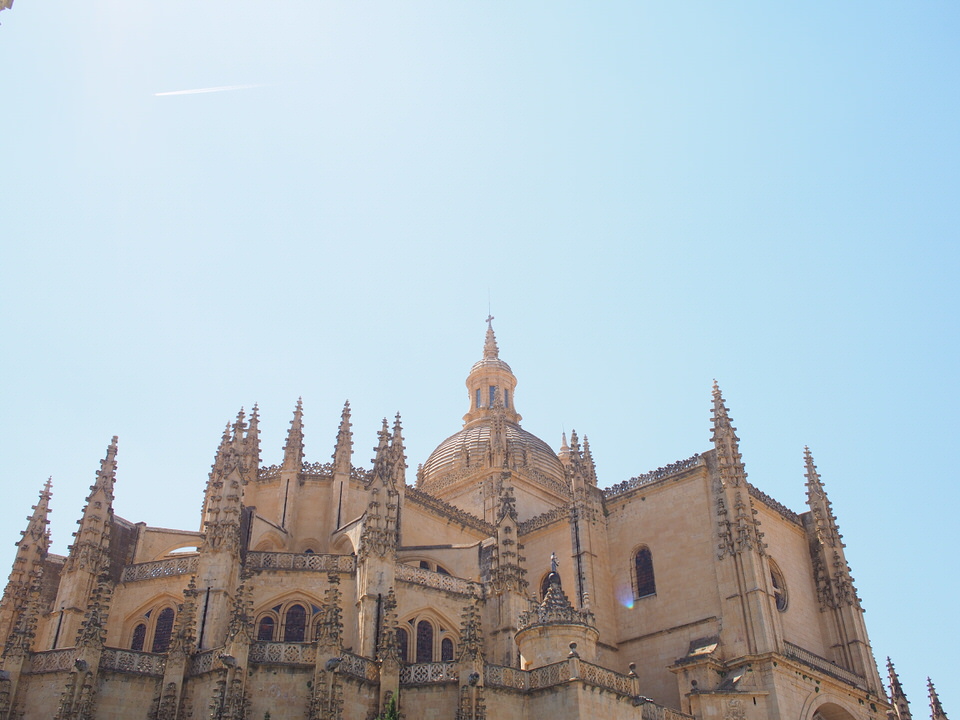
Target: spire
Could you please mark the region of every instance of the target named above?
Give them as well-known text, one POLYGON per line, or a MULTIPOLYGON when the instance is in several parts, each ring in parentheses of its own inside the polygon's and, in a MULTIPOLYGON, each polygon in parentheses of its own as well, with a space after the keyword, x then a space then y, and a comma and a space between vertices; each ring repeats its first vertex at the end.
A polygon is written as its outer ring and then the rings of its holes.
POLYGON ((259 413, 258 404, 255 403, 252 409, 250 421, 245 440, 245 454, 248 460, 248 464, 252 469, 255 475, 260 465, 260 446, 259 413))
POLYGON ((558 454, 559 459, 564 466, 569 466, 570 462, 570 449, 567 443, 567 437, 564 431, 562 435, 561 445, 558 454))
POLYGON ((399 412, 396 414, 390 446, 391 461, 394 479, 399 487, 405 484, 406 455, 404 453, 404 444, 402 433, 401 417, 399 412))
POLYGON ((821 604, 828 607, 837 608, 843 605, 858 605, 858 598, 843 550, 844 546, 833 511, 810 451, 806 446, 804 452, 807 497, 815 543, 812 547, 819 545, 819 553, 813 556, 814 566, 814 574, 821 604))
POLYGON ((244 412, 242 407, 230 432, 230 424, 223 436, 208 480, 204 498, 203 527, 204 538, 201 550, 226 549, 230 551, 240 551, 240 515, 242 507, 243 486, 246 482, 243 472, 251 470, 255 478, 257 469, 247 467, 249 458, 245 457, 246 450, 244 432, 247 426, 244 420, 244 412))
POLYGON ((484 359, 493 360, 499 359, 499 351, 494 331, 492 327, 492 320, 495 318, 491 315, 488 315, 487 321, 488 325, 485 338, 484 349, 484 359))
POLYGON ((589 484, 596 486, 597 482, 596 467, 592 455, 588 438, 584 435, 583 450, 583 455, 584 471, 585 477, 589 484))
POLYGON ((890 695, 890 701, 893 708, 893 713, 892 720, 911 720, 912 716, 910 711, 908 702, 891 659, 887 656, 887 665, 889 681, 890 695))
POLYGON ((931 711, 931 720, 948 720, 947 716, 943 708, 935 688, 929 676, 927 679, 930 705, 931 711))
POLYGON ((715 447, 720 470, 721 482, 725 485, 731 485, 737 487, 745 483, 747 475, 744 468, 738 445, 739 439, 736 435, 736 429, 733 425, 716 380, 713 381, 713 426, 712 437, 715 447))
POLYGON ((27 519, 28 523, 17 544, 17 550, 12 570, 0 604, 0 647, 4 643, 17 621, 18 615, 25 611, 30 598, 32 589, 41 577, 49 546, 48 516, 52 482, 49 478, 40 492, 38 503, 32 507, 33 512, 27 519))
POLYGON ((388 474, 388 469, 391 458, 389 445, 390 435, 387 419, 383 417, 381 430, 378 433, 378 445, 374 448, 375 452, 375 456, 372 460, 373 464, 373 473, 374 477, 380 476, 385 478, 388 474))
POLYGON ((297 402, 287 435, 286 443, 284 447, 284 453, 283 468, 286 470, 296 470, 297 472, 301 471, 304 454, 303 442, 302 403, 302 396, 297 402))
POLYGON ((351 412, 349 399, 344 404, 333 457, 335 471, 349 473, 351 468, 352 453, 353 442, 351 418, 351 412))
POLYGON ((64 569, 68 572, 77 569, 84 569, 96 575, 107 570, 109 563, 109 532, 113 517, 114 488, 116 477, 117 436, 113 436, 105 457, 102 461, 95 482, 90 488, 78 529, 74 534, 75 542, 70 546, 68 559, 64 569))
POLYGON ((805 471, 807 494, 807 502, 815 522, 817 537, 821 544, 833 547, 844 546, 841 541, 842 535, 839 533, 836 518, 832 510, 832 506, 827 496, 809 447, 805 445, 804 450, 805 471))

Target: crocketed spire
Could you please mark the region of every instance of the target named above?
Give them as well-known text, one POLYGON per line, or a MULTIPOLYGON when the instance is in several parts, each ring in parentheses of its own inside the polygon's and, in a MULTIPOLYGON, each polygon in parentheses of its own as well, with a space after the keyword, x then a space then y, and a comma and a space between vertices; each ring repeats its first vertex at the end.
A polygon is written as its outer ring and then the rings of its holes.
POLYGON ((911 720, 912 716, 910 711, 908 702, 897 673, 890 658, 887 656, 887 664, 890 694, 890 701, 893 708, 894 716, 893 720, 911 720))
POLYGON ((929 676, 927 679, 930 705, 931 711, 931 720, 948 720, 947 716, 943 708, 936 690, 929 676))

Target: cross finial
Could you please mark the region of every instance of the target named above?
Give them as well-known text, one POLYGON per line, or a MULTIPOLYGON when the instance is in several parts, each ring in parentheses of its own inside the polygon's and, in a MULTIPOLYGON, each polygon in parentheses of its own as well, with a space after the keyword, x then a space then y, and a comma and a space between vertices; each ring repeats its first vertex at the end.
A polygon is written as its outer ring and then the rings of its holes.
POLYGON ((486 322, 488 322, 488 327, 492 327, 492 320, 496 318, 490 314, 489 313, 487 319, 486 317, 486 322))

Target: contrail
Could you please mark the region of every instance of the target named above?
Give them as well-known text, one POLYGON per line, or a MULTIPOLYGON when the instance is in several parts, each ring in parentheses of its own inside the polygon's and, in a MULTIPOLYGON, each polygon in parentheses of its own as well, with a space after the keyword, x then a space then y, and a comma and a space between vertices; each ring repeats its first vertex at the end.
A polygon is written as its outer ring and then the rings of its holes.
POLYGON ((246 89, 261 87, 259 84, 251 84, 247 85, 241 85, 223 86, 204 88, 174 91, 155 93, 154 95, 158 97, 163 96, 184 95, 207 93, 246 89))

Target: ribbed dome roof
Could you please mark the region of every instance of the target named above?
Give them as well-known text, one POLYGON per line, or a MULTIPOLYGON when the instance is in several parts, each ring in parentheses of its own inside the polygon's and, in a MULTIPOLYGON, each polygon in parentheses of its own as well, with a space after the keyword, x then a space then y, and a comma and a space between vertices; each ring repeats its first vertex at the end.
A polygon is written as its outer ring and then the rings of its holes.
MULTIPOLYGON (((492 420, 482 420, 471 424, 443 441, 431 454, 420 470, 420 486, 429 492, 431 486, 442 487, 448 477, 490 466, 492 420)), ((506 467, 512 469, 525 468, 535 481, 537 476, 565 485, 564 469, 557 455, 547 443, 513 423, 503 423, 507 446, 506 467)))

